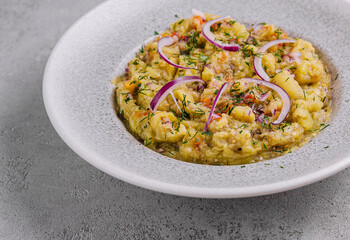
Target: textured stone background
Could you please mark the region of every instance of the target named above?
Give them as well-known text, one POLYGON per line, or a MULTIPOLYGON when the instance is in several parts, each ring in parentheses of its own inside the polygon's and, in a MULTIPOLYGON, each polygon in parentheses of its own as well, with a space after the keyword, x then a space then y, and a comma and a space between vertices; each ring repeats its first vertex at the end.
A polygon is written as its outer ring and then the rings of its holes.
POLYGON ((58 39, 70 25, 87 11, 103 0, 0 0, 0 193, 0 239, 209 239, 350 239, 350 168, 324 181, 299 189, 269 196, 244 199, 220 200, 196 199, 172 196, 141 189, 113 178, 92 167, 69 149, 56 133, 49 121, 44 108, 41 91, 42 78, 45 65, 50 52, 58 39))

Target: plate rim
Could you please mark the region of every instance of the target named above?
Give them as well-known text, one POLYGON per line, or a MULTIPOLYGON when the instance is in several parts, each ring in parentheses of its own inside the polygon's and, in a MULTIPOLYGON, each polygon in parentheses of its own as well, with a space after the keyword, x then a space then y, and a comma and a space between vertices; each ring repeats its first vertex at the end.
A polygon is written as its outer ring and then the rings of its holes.
POLYGON ((209 198, 238 198, 259 196, 272 194, 286 191, 302 187, 316 182, 329 177, 345 169, 350 166, 350 156, 346 157, 338 162, 330 166, 302 176, 283 181, 267 184, 245 187, 227 187, 221 188, 197 187, 173 184, 147 178, 118 168, 112 165, 106 163, 92 152, 72 140, 67 133, 63 125, 58 121, 52 106, 53 102, 48 93, 47 89, 50 83, 49 78, 50 70, 57 51, 66 38, 75 28, 78 24, 86 19, 91 14, 114 0, 108 0, 96 6, 83 15, 69 27, 59 39, 51 52, 45 67, 43 78, 42 88, 43 100, 46 111, 52 125, 58 134, 67 145, 79 156, 93 166, 111 176, 136 186, 155 191, 170 194, 188 197, 209 198))

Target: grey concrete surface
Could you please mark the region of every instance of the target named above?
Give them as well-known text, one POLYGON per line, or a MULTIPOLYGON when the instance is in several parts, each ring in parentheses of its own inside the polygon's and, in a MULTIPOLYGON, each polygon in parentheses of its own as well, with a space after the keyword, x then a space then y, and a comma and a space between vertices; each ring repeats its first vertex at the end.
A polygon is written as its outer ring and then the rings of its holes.
POLYGON ((293 191, 267 196, 244 199, 218 200, 185 198, 157 193, 139 188, 115 179, 92 167, 68 148, 53 129, 45 112, 41 92, 42 76, 47 59, 55 43, 68 27, 87 11, 103 0, 0 0, 0 204, 0 239, 246 239, 350 239, 350 168, 323 181, 293 191))

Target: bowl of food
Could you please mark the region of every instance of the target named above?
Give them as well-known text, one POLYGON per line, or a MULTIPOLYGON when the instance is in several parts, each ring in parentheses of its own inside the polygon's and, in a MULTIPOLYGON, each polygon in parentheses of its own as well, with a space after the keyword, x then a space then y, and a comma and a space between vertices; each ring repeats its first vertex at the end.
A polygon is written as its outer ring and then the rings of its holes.
POLYGON ((69 29, 57 44, 50 57, 45 72, 43 86, 45 106, 51 121, 62 139, 78 154, 87 161, 108 174, 135 185, 157 191, 184 196, 218 198, 248 197, 274 193, 299 187, 323 179, 350 166, 350 143, 347 125, 350 112, 347 95, 350 85, 344 80, 349 76, 348 63, 343 58, 350 53, 345 41, 333 42, 337 39, 347 39, 350 35, 347 25, 350 21, 347 12, 350 8, 348 2, 334 3, 319 1, 314 11, 307 12, 313 3, 302 3, 296 6, 284 2, 279 9, 274 8, 274 0, 267 4, 254 1, 213 4, 200 1, 192 3, 184 9, 181 1, 168 4, 153 2, 141 8, 142 2, 108 1, 88 13, 69 29), (334 9, 324 14, 321 9, 334 9))

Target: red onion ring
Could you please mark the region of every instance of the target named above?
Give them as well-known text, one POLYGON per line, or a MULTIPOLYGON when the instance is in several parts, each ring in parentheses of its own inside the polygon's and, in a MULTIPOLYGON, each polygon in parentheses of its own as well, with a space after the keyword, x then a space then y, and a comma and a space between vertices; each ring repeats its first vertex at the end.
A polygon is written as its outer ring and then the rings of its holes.
POLYGON ((212 117, 216 106, 218 101, 220 98, 222 94, 227 87, 228 86, 228 82, 225 82, 221 87, 216 96, 213 103, 208 119, 205 126, 203 130, 203 132, 206 132, 208 128, 212 117))
POLYGON ((185 77, 180 77, 173 80, 164 85, 157 93, 152 100, 150 104, 150 109, 151 107, 152 112, 155 112, 157 109, 159 105, 167 96, 173 90, 178 86, 183 84, 185 83, 196 82, 200 82, 204 84, 206 83, 200 78, 196 76, 183 76, 185 77))
POLYGON ((163 52, 162 49, 163 47, 172 45, 173 44, 177 41, 178 41, 178 37, 176 36, 172 37, 165 37, 161 38, 158 42, 157 49, 159 55, 164 61, 173 66, 177 68, 188 69, 193 69, 195 68, 186 67, 178 65, 170 61, 163 52))
POLYGON ((281 123, 282 123, 288 114, 291 106, 291 102, 290 98, 288 94, 284 89, 277 85, 273 83, 266 81, 258 79, 248 78, 242 78, 241 80, 257 84, 265 86, 277 92, 281 98, 283 103, 283 106, 280 114, 277 120, 270 124, 277 125, 281 123))
MULTIPOLYGON (((256 73, 260 78, 266 81, 270 81, 270 77, 267 74, 263 68, 262 63, 262 57, 256 56, 255 55, 253 62, 253 66, 256 73)), ((294 43, 297 41, 293 39, 278 39, 280 40, 276 40, 268 42, 258 49, 257 54, 259 53, 263 54, 267 51, 266 50, 273 46, 278 44, 289 43, 294 43)))
POLYGON ((210 28, 212 25, 227 18, 231 18, 229 16, 225 16, 227 17, 224 17, 212 20, 204 24, 202 30, 203 35, 206 39, 208 41, 212 44, 219 48, 224 49, 222 50, 232 51, 234 52, 239 51, 239 45, 235 43, 228 44, 222 43, 218 41, 215 40, 215 36, 211 33, 210 28))

